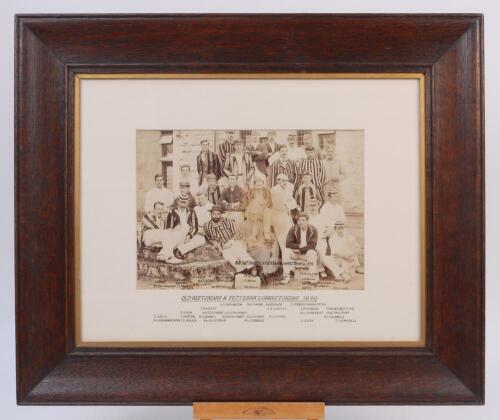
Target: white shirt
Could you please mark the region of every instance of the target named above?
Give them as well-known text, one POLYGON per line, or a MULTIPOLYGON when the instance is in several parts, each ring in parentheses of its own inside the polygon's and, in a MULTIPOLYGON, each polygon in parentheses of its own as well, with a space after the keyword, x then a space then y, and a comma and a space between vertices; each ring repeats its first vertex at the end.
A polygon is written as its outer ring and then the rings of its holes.
POLYGON ((203 225, 211 220, 211 215, 210 211, 213 205, 211 202, 207 201, 206 205, 200 206, 196 206, 194 209, 198 219, 198 225, 203 228, 203 225))
POLYGON ((300 229, 300 243, 299 247, 302 248, 306 247, 307 245, 307 228, 305 229, 300 229))
POLYGON ((356 255, 357 247, 356 241, 353 236, 344 231, 344 236, 342 237, 335 233, 330 237, 329 241, 333 256, 341 258, 350 258, 356 255))
POLYGON ((293 197, 294 188, 292 184, 288 182, 284 189, 278 184, 271 188, 271 196, 272 210, 288 213, 291 210, 297 207, 297 203, 293 197))
POLYGON ((155 202, 162 202, 165 207, 171 206, 174 200, 174 197, 171 191, 165 187, 159 188, 155 186, 150 190, 146 193, 144 211, 149 212, 153 210, 155 202))
POLYGON ((179 215, 180 221, 180 226, 184 229, 188 228, 189 230, 189 226, 187 221, 188 213, 187 209, 183 209, 185 210, 179 208, 177 211, 179 215))

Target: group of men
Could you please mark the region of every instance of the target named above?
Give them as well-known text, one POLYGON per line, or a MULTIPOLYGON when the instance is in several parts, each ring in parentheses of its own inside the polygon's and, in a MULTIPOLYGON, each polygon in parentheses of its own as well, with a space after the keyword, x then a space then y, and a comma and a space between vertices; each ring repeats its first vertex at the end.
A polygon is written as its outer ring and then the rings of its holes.
POLYGON ((187 165, 181 166, 181 179, 174 193, 165 187, 163 175, 155 175, 155 186, 147 192, 139 239, 140 245, 162 244, 157 258, 171 264, 180 263, 189 252, 207 243, 216 247, 237 273, 258 274, 265 283, 268 276, 282 267, 282 284, 290 282, 291 273, 300 270, 308 273, 307 281, 314 283, 327 276, 325 268, 329 270, 337 281, 349 281, 356 271, 363 272, 357 257, 358 246, 354 238, 345 228, 346 215, 341 204, 341 180, 348 175, 336 157, 335 143, 326 144, 324 151, 314 146, 312 134, 304 133, 302 145, 298 145, 296 134, 289 134, 286 144, 277 143, 274 131, 263 137, 253 137, 246 145, 236 131, 228 130, 224 141, 212 152, 208 140, 201 140, 201 150, 196 160, 197 182, 191 183, 191 168, 187 165))

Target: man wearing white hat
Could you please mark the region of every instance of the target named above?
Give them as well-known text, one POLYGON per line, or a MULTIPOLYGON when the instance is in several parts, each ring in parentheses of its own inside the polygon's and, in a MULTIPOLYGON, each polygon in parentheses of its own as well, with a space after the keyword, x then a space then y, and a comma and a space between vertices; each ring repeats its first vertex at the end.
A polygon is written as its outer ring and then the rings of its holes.
POLYGON ((345 231, 344 221, 336 221, 333 234, 328 239, 331 255, 327 255, 322 252, 320 257, 323 264, 334 274, 335 280, 340 281, 349 282, 357 271, 361 273, 362 271, 358 258, 358 245, 354 237, 345 231))
POLYGON ((265 213, 264 218, 264 236, 268 239, 272 238, 271 231, 271 226, 278 243, 283 257, 285 252, 287 235, 293 224, 292 218, 290 212, 298 207, 293 195, 294 191, 294 186, 290 183, 287 175, 280 173, 277 177, 278 184, 271 188, 270 194, 271 198, 271 203, 270 210, 265 213))

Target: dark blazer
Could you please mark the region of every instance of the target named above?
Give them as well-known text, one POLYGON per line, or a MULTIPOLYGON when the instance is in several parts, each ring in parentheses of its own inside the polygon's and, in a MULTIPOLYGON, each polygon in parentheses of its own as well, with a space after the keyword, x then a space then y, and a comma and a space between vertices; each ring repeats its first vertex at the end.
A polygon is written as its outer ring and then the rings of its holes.
POLYGON ((234 211, 245 211, 247 203, 246 196, 246 191, 238 186, 236 186, 232 192, 229 186, 221 193, 218 204, 225 210, 230 210, 228 204, 232 204, 238 202, 240 203, 237 208, 231 209, 234 211))
POLYGON ((252 159, 259 171, 266 175, 267 168, 268 164, 267 160, 269 155, 269 151, 267 146, 263 144, 259 144, 255 150, 252 146, 247 148, 247 152, 251 155, 252 159))
MULTIPOLYGON (((198 232, 198 219, 195 211, 188 207, 187 209, 188 213, 187 222, 190 228, 188 233, 188 237, 191 238, 198 232)), ((173 208, 169 213, 167 217, 166 225, 167 229, 172 229, 180 224, 180 217, 177 208, 173 208)))
POLYGON ((199 185, 201 186, 203 182, 203 178, 207 175, 211 173, 219 176, 220 171, 219 166, 219 162, 216 154, 212 151, 208 151, 207 156, 207 173, 204 173, 204 169, 202 161, 202 152, 199 153, 197 157, 197 170, 199 177, 199 185))
POLYGON ((316 247, 318 238, 318 234, 317 230, 314 226, 310 225, 307 226, 306 235, 306 240, 307 242, 306 247, 300 248, 300 227, 297 225, 291 228, 288 233, 286 241, 286 248, 294 249, 299 250, 301 254, 305 254, 309 250, 314 250, 316 247))

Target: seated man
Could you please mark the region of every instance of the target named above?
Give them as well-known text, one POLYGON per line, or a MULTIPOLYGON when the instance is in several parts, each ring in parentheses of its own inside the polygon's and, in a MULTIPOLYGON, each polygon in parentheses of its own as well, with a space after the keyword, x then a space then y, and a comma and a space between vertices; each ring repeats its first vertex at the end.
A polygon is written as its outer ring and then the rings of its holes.
POLYGON ((195 211, 188 206, 189 200, 178 197, 177 202, 177 206, 172 209, 167 216, 166 225, 168 232, 168 241, 164 244, 161 255, 157 257, 169 263, 176 264, 180 263, 185 258, 185 254, 201 246, 205 243, 205 238, 198 233, 198 219, 195 211))
POLYGON ((204 225, 211 220, 211 216, 210 211, 213 206, 213 204, 209 201, 207 196, 205 192, 202 190, 197 193, 197 199, 198 205, 194 209, 198 219, 199 231, 200 234, 204 235, 204 225))
MULTIPOLYGON (((307 266, 308 273, 317 275, 317 265, 318 255, 316 249, 318 234, 316 228, 309 223, 309 215, 303 211, 298 214, 297 225, 289 229, 286 241, 286 246, 283 257, 283 277, 282 284, 287 284, 290 279, 290 271, 295 270, 295 265, 307 266)), ((310 276, 309 283, 317 283, 320 279, 316 276, 310 276)))
POLYGON ((159 259, 163 259, 164 252, 168 250, 168 232, 166 228, 165 207, 163 203, 158 201, 159 202, 154 203, 154 207, 152 211, 145 213, 141 221, 141 229, 139 239, 139 245, 151 246, 156 245, 163 247, 158 256, 159 259))
POLYGON ((333 273, 335 280, 349 282, 357 271, 362 272, 357 254, 358 250, 358 245, 354 237, 348 233, 345 232, 344 221, 337 221, 335 224, 334 231, 328 240, 331 251, 331 255, 321 254, 322 263, 333 273))
POLYGON ((312 177, 311 173, 307 172, 302 174, 302 178, 301 183, 298 187, 295 194, 295 198, 298 205, 300 211, 308 213, 311 216, 316 215, 323 203, 321 191, 312 183, 312 177))
POLYGON ((253 259, 248 253, 246 243, 243 241, 234 221, 229 218, 222 217, 223 210, 220 206, 214 205, 211 210, 211 219, 204 227, 206 237, 209 242, 220 250, 225 260, 230 263, 237 273, 241 273, 257 275, 257 268, 253 259))
POLYGON ((228 187, 222 192, 218 203, 224 211, 227 211, 227 217, 233 219, 236 223, 237 228, 244 220, 244 212, 246 208, 246 190, 237 185, 237 179, 235 175, 228 175, 228 187))
POLYGON ((212 173, 207 175, 206 180, 207 185, 200 190, 206 194, 209 202, 213 204, 217 204, 220 198, 221 193, 222 189, 218 186, 216 175, 212 173))
POLYGON ((188 181, 180 181, 179 184, 179 193, 175 199, 173 203, 173 208, 178 207, 178 201, 179 199, 188 200, 188 207, 192 209, 196 206, 196 201, 194 196, 191 192, 191 183, 188 181))

